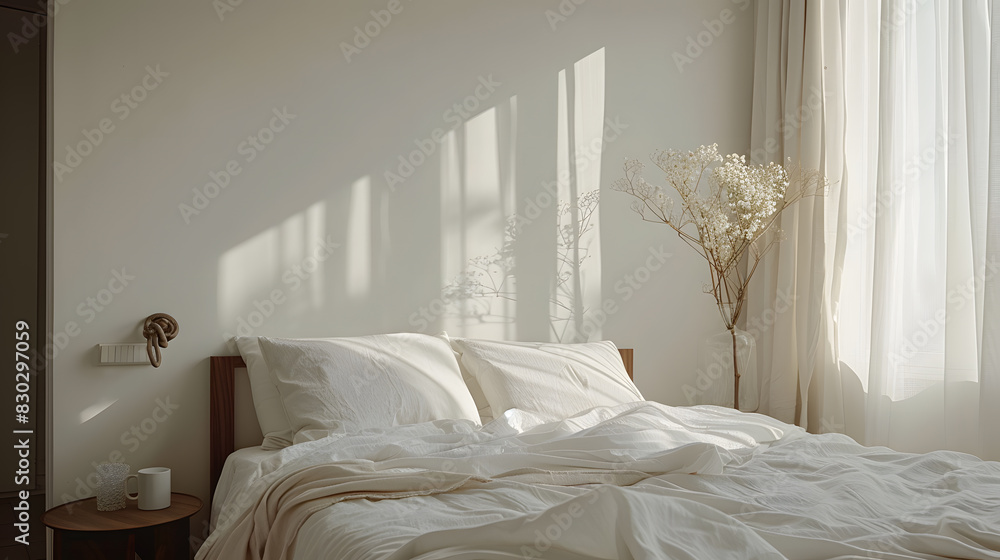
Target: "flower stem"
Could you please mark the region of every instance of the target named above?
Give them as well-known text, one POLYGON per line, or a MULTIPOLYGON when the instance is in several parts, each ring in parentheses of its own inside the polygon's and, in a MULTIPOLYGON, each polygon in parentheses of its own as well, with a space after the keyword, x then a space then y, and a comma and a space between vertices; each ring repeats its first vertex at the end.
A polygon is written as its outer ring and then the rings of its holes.
POLYGON ((739 410, 739 397, 740 375, 738 365, 738 359, 736 338, 735 329, 731 327, 729 330, 731 334, 733 343, 734 379, 734 409, 739 410))

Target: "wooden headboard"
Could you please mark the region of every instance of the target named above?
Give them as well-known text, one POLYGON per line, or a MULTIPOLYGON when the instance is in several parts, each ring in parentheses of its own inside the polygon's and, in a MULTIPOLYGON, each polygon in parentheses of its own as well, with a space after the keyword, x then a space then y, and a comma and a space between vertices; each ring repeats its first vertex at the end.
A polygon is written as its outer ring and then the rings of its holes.
MULTIPOLYGON (((247 367, 241 356, 212 356, 210 360, 211 375, 210 386, 210 497, 213 497, 227 457, 235 451, 236 417, 236 369, 247 367)), ((619 349, 626 370, 631 379, 633 376, 633 349, 619 349)))

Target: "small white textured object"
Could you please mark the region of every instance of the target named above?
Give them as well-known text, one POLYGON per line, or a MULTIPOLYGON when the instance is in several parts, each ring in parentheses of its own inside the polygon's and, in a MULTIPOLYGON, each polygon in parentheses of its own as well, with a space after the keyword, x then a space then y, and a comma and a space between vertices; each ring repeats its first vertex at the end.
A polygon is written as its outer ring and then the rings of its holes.
POLYGON ((125 480, 131 469, 129 465, 124 463, 104 463, 97 465, 98 483, 96 495, 96 507, 98 511, 117 511, 126 507, 126 499, 125 480))

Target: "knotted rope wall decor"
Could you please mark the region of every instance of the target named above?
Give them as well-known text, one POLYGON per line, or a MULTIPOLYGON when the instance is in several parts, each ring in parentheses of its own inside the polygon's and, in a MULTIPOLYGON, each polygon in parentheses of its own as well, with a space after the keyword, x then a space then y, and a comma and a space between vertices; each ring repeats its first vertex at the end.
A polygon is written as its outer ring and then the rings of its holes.
POLYGON ((161 355, 160 348, 167 348, 169 341, 176 337, 179 331, 179 323, 171 316, 164 313, 158 313, 149 316, 145 319, 143 329, 143 335, 147 341, 147 353, 153 367, 159 367, 161 360, 161 355))

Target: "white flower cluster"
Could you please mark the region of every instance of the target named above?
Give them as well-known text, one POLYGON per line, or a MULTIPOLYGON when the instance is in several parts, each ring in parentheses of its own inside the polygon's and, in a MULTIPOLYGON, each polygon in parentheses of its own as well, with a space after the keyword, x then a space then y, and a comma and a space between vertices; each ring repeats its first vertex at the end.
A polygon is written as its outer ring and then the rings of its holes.
POLYGON ((655 154, 653 159, 659 168, 664 171, 666 180, 684 197, 690 195, 696 195, 695 190, 705 170, 714 163, 722 161, 717 144, 713 144, 709 146, 701 146, 694 152, 681 152, 674 150, 664 150, 655 154))
POLYGON ((733 154, 726 158, 725 163, 714 170, 714 176, 719 187, 725 191, 728 198, 729 208, 735 219, 734 229, 731 233, 737 238, 746 241, 753 241, 769 224, 779 204, 784 198, 789 183, 786 171, 783 167, 773 162, 766 165, 747 165, 744 156, 733 154))
POLYGON ((636 159, 625 160, 625 177, 613 183, 615 189, 633 196, 632 207, 644 220, 663 223, 675 230, 679 237, 698 251, 708 262, 713 282, 705 290, 714 296, 727 327, 731 328, 737 323, 746 298, 749 283, 757 264, 783 235, 776 225, 778 214, 803 197, 825 194, 826 180, 817 170, 802 171, 789 165, 793 172, 778 164, 757 165, 747 164, 745 157, 736 154, 721 158, 716 143, 686 152, 666 150, 655 153, 651 159, 663 171, 666 181, 680 196, 680 213, 674 214, 674 200, 660 187, 647 182, 642 176, 643 165, 636 159), (746 268, 741 269, 740 264, 745 255, 748 259, 746 268))
POLYGON ((626 161, 626 178, 616 183, 616 188, 637 197, 632 207, 647 219, 647 213, 655 214, 656 219, 681 230, 693 224, 697 231, 697 242, 704 250, 704 255, 714 266, 724 271, 737 264, 748 247, 767 231, 784 198, 789 183, 787 171, 780 165, 773 163, 764 166, 747 164, 744 156, 734 154, 724 158, 719 154, 717 143, 691 151, 663 150, 654 154, 651 159, 664 173, 665 180, 680 195, 681 211, 679 215, 673 215, 674 200, 659 186, 651 184, 641 176, 643 165, 635 159, 626 161), (718 162, 724 163, 711 169, 718 162))
POLYGON ((724 267, 733 261, 734 252, 736 248, 733 237, 734 224, 730 222, 728 215, 715 201, 699 201, 698 206, 691 209, 700 237, 702 245, 707 253, 715 256, 714 261, 724 267))

